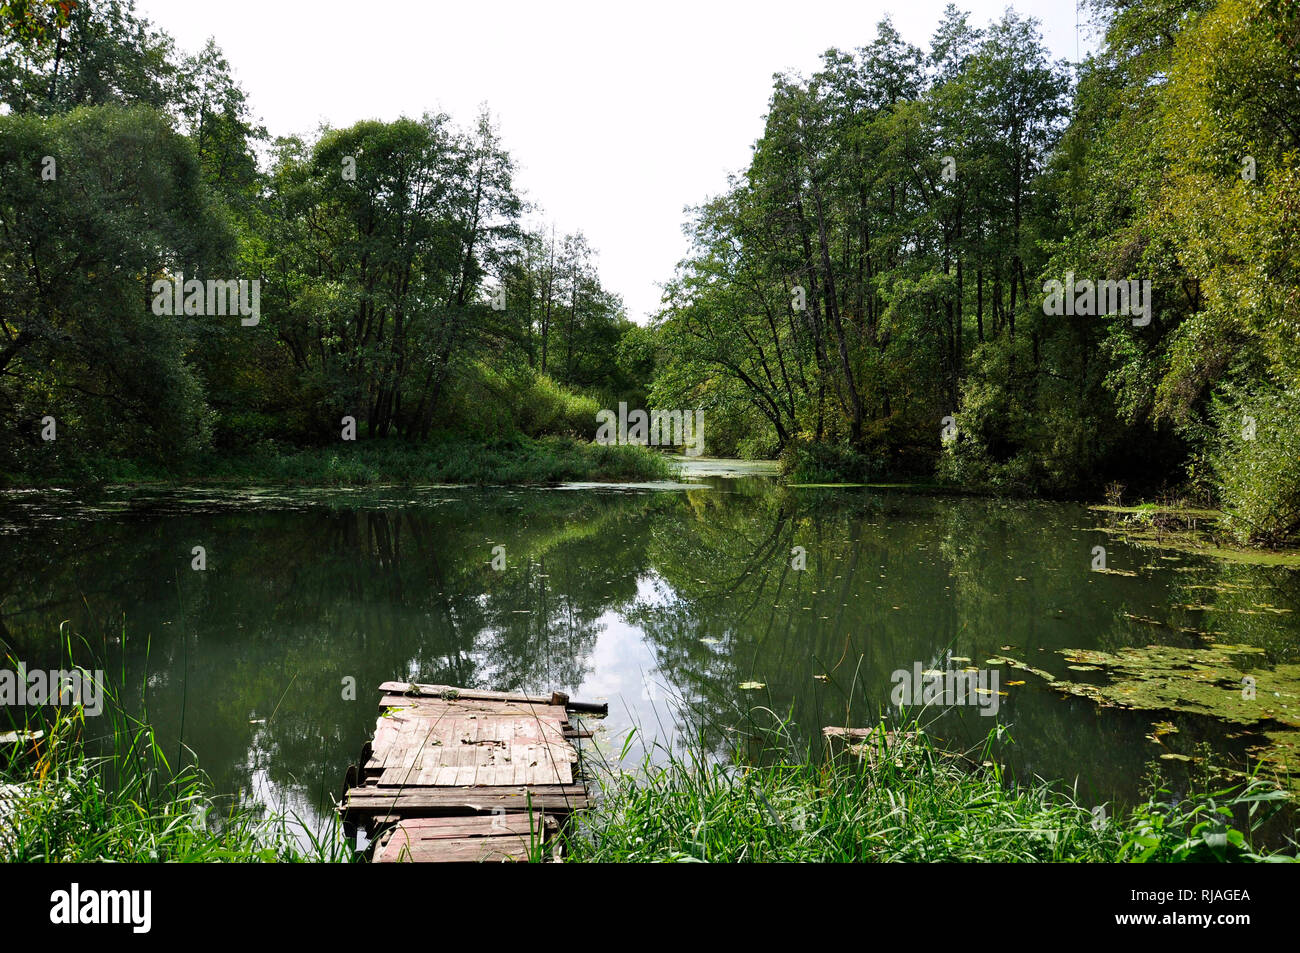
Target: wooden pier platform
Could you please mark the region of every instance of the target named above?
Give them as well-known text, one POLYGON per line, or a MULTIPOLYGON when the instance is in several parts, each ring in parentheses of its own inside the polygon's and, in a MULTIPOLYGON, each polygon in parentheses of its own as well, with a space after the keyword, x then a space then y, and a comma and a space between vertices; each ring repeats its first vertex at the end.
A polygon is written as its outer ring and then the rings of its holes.
POLYGON ((572 702, 562 693, 536 696, 401 682, 380 684, 380 712, 373 740, 364 746, 358 765, 350 767, 339 809, 346 825, 353 829, 363 826, 372 843, 372 862, 418 862, 520 860, 539 855, 570 813, 588 806, 588 790, 576 771, 579 755, 571 741, 589 735, 570 726, 570 711, 606 715, 607 705, 572 702))

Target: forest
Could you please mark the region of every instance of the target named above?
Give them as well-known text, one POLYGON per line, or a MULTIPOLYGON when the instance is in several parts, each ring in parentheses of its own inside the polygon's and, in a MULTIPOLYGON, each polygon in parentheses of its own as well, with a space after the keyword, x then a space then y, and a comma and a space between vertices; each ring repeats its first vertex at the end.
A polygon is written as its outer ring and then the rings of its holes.
POLYGON ((1300 7, 1270 0, 1097 0, 1089 9, 1103 35, 1100 51, 1074 69, 1050 59, 1037 24, 1012 12, 982 27, 950 5, 927 50, 911 45, 885 20, 872 41, 853 50, 828 50, 814 76, 779 76, 750 166, 690 218, 693 251, 674 275, 656 331, 660 358, 651 396, 656 403, 701 403, 711 410, 711 452, 783 457, 790 472, 812 481, 869 480, 910 474, 998 492, 1083 496, 1164 495, 1225 506, 1236 535, 1259 542, 1282 542, 1300 526, 1300 440, 1293 422, 1300 403, 1300 7), (1143 318, 1108 307, 1096 292, 1124 282, 1146 290, 1143 318))
POLYGON ((520 223, 529 205, 513 184, 513 161, 486 111, 466 127, 437 114, 323 130, 311 136, 274 136, 262 127, 215 42, 190 56, 136 14, 131 2, 6 3, 0 81, 0 307, 4 339, 0 354, 0 473, 113 478, 127 460, 165 472, 203 471, 212 459, 267 459, 300 448, 338 445, 348 416, 358 443, 385 440, 422 443, 441 433, 485 439, 595 433, 595 410, 623 398, 643 405, 651 355, 645 333, 625 317, 620 298, 599 283, 594 252, 583 235, 530 231, 520 223), (260 313, 255 321, 151 308, 154 282, 256 281, 260 313))
MULTIPOLYGON (((259 475, 285 456, 324 449, 338 479, 365 478, 337 462, 341 439, 419 457, 496 442, 507 456, 549 439, 582 471, 602 407, 694 409, 708 419, 709 455, 779 459, 794 482, 923 479, 969 491, 1132 500, 1157 497, 1221 508, 1239 540, 1278 546, 1300 529, 1300 205, 1300 8, 1294 0, 1092 0, 1087 11, 1100 45, 1078 65, 1050 59, 1039 24, 1012 11, 984 25, 950 5, 925 49, 907 43, 887 18, 861 46, 828 49, 813 75, 777 75, 750 164, 689 214, 690 252, 666 280, 660 312, 640 326, 599 278, 597 253, 583 236, 524 224, 534 204, 514 186, 515 161, 487 110, 466 125, 439 113, 289 135, 267 131, 215 42, 188 54, 122 0, 5 3, 0 74, 0 478, 11 484, 207 473, 231 465, 259 475), (153 313, 150 287, 183 275, 188 282, 256 281, 259 318, 153 313)), ((657 454, 622 460, 626 477, 660 472, 657 454)))

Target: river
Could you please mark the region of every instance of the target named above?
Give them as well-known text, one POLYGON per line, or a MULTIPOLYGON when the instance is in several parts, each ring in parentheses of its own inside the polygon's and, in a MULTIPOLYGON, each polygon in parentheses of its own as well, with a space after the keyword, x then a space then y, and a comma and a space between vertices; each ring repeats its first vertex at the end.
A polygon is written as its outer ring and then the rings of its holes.
POLYGON ((1125 543, 1084 505, 931 495, 894 489, 783 487, 760 465, 703 460, 676 484, 539 488, 119 489, 92 496, 57 491, 9 492, 0 497, 0 640, 29 669, 58 667, 60 630, 74 633, 77 662, 107 670, 126 706, 149 717, 166 751, 191 750, 218 788, 312 820, 325 816, 345 770, 373 729, 378 683, 395 678, 506 690, 566 691, 574 698, 610 702, 594 743, 616 760, 631 726, 639 729, 626 755, 631 763, 694 737, 720 755, 743 743, 750 729, 789 719, 793 743, 818 748, 822 725, 867 725, 896 713, 897 673, 970 668, 1000 672, 995 703, 931 706, 923 720, 946 747, 971 753, 1001 723, 992 754, 1019 775, 1065 780, 1095 804, 1136 799, 1153 764, 1177 791, 1201 759, 1239 768, 1254 737, 1213 713, 1130 710, 1059 688, 1042 673, 1086 685, 1098 670, 1063 651, 1227 645, 1261 671, 1294 664, 1300 654, 1298 573, 1125 543), (1096 546, 1105 547, 1105 571, 1097 571, 1096 546), (195 569, 195 547, 203 547, 205 568, 195 569))

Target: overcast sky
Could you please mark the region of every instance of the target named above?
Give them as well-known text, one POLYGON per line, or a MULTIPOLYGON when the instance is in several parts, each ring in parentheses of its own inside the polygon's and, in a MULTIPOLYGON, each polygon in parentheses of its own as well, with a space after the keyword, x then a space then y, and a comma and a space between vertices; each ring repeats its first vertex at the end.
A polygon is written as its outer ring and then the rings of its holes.
MULTIPOLYGON (((641 321, 659 305, 659 288, 686 250, 682 210, 724 189, 728 173, 742 170, 760 130, 774 72, 812 72, 825 48, 853 49, 871 41, 877 21, 888 13, 906 40, 926 48, 947 0, 740 2, 709 0, 645 3, 492 0, 488 2, 333 2, 329 0, 137 0, 137 9, 192 52, 214 36, 271 134, 310 133, 319 126, 443 111, 468 128, 483 102, 490 107, 519 170, 516 183, 561 233, 581 229, 597 252, 602 283, 624 297, 631 318, 641 321)), ((1053 57, 1076 60, 1075 0, 1016 0, 1016 11, 1039 19, 1053 57)), ((1006 0, 958 2, 980 26, 1002 14, 1006 0)), ((1079 49, 1086 54, 1092 45, 1080 12, 1079 49)))

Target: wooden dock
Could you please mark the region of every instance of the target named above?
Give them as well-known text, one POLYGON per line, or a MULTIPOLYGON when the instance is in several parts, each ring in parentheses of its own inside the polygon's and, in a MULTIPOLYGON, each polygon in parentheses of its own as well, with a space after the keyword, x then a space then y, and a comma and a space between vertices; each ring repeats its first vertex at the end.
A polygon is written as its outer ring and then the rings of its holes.
POLYGON ((577 770, 579 757, 572 741, 589 735, 570 726, 569 712, 606 715, 607 705, 572 702, 562 693, 536 696, 401 682, 380 684, 380 712, 373 740, 365 745, 358 764, 349 768, 339 812, 349 829, 365 828, 372 845, 372 862, 521 861, 548 853, 547 844, 570 813, 588 806, 588 791, 577 770))

